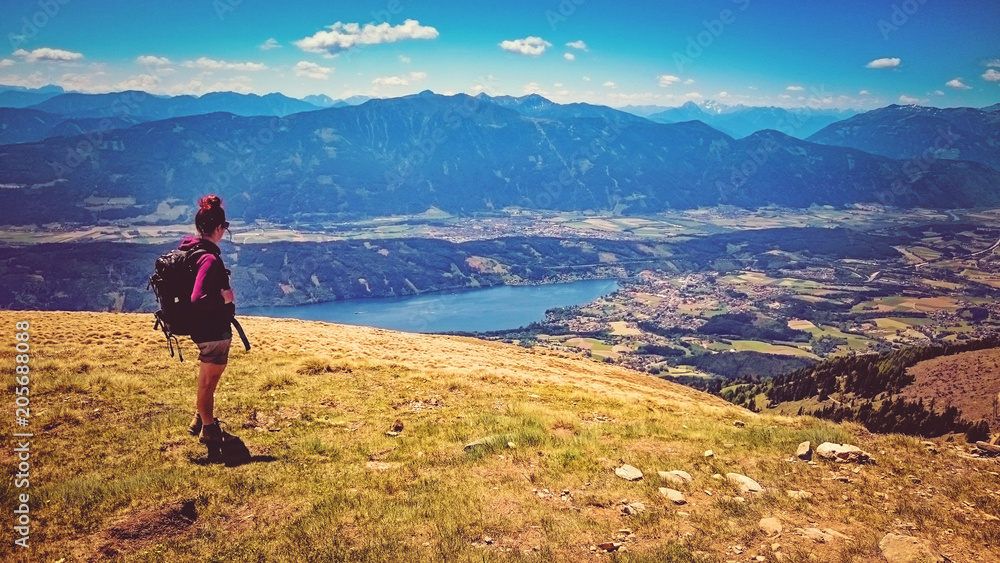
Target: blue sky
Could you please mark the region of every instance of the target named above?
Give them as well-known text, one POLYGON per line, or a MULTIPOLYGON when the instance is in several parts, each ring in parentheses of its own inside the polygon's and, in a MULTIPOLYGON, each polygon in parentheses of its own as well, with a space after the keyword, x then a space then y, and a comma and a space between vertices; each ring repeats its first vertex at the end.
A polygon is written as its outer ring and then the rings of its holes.
POLYGON ((980 107, 1000 102, 1000 1, 939 0, 733 0, 614 2, 605 0, 481 1, 382 0, 375 2, 228 0, 4 0, 0 5, 0 83, 34 87, 52 83, 71 90, 101 92, 139 89, 162 94, 195 94, 223 90, 259 93, 279 92, 296 97, 322 93, 337 99, 357 95, 392 97, 427 90, 448 94, 457 92, 520 95, 536 92, 559 102, 676 106, 688 101, 716 100, 731 104, 828 107, 867 109, 895 103, 980 107))

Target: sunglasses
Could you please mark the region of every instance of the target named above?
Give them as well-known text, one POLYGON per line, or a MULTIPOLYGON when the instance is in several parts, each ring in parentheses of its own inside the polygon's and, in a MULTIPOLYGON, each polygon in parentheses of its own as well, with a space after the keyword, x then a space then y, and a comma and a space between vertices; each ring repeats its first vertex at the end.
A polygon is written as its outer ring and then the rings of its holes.
POLYGON ((224 221, 221 226, 224 230, 228 230, 230 226, 230 224, 228 221, 224 221))

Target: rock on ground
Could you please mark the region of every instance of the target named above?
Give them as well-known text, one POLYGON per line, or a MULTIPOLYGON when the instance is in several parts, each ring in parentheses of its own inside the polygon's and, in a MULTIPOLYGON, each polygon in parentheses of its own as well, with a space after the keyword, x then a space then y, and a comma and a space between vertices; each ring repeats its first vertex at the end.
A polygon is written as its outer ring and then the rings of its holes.
POLYGON ((796 457, 801 460, 808 461, 812 459, 812 451, 811 442, 805 441, 798 446, 796 453, 796 457))
POLYGON ((879 543, 882 554, 889 563, 939 563, 946 560, 937 554, 931 546, 929 541, 909 536, 896 535, 889 533, 879 543))
POLYGON ((840 463, 846 463, 850 462, 859 463, 870 463, 874 464, 874 459, 866 452, 855 446, 847 444, 836 444, 829 442, 825 442, 816 449, 816 453, 819 457, 840 463))
POLYGON ((659 488, 660 494, 675 504, 680 505, 686 504, 686 500, 683 494, 679 491, 673 489, 667 488, 659 488))
POLYGON ((693 481, 691 475, 686 472, 678 470, 666 472, 662 471, 658 472, 659 477, 665 481, 679 485, 683 485, 693 481))
POLYGON ((737 485, 742 493, 763 493, 764 489, 761 485, 752 479, 746 476, 734 473, 728 473, 726 476, 727 480, 737 485))
POLYGON ((620 467, 615 470, 616 475, 629 481, 637 481, 643 479, 643 473, 639 469, 627 464, 620 467))
POLYGON ((759 521, 759 526, 762 531, 769 536, 777 536, 781 534, 783 530, 783 527, 779 519, 771 517, 772 518, 764 518, 759 521))

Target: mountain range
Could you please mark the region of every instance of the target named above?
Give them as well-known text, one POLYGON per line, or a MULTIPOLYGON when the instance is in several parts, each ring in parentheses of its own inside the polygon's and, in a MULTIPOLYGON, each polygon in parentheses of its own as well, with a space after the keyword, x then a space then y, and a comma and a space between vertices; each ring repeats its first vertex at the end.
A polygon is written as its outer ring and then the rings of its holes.
MULTIPOLYGON (((936 158, 917 174, 908 173, 905 151, 889 158, 857 148, 804 141, 774 130, 759 131, 738 140, 697 120, 664 125, 604 106, 554 103, 539 96, 516 98, 423 93, 399 98, 370 100, 362 104, 281 115, 279 109, 297 107, 289 97, 243 96, 240 103, 273 110, 270 116, 238 116, 231 111, 159 119, 112 130, 90 129, 89 135, 47 138, 36 142, 0 146, 0 224, 13 224, 155 218, 156 211, 179 201, 189 202, 208 192, 219 192, 233 217, 285 221, 418 213, 433 206, 455 214, 473 214, 513 206, 535 209, 588 210, 636 213, 727 204, 751 208, 771 204, 795 207, 883 202, 899 206, 957 207, 1000 204, 1000 171, 989 166, 998 151, 987 145, 979 161, 936 158)), ((81 118, 130 93, 100 95, 61 94, 35 106, 81 118)), ((189 101, 131 93, 143 118, 184 107, 189 101)), ((990 120, 992 113, 972 110, 968 120, 990 120)), ((200 97, 223 104, 239 94, 200 97)), ((51 123, 43 114, 31 114, 41 130, 51 123)), ((908 121, 901 121, 899 136, 907 136, 908 121)), ((868 114, 892 113, 899 110, 891 106, 868 114)))
POLYGON ((1000 170, 1000 104, 982 110, 970 108, 941 108, 893 105, 855 116, 828 126, 807 138, 812 142, 853 148, 895 159, 913 159, 909 167, 916 172, 926 167, 928 163, 943 159, 976 161, 1000 170))
POLYGON ((742 138, 761 130, 774 129, 793 137, 804 139, 825 127, 855 114, 849 110, 822 110, 805 107, 792 110, 776 107, 727 106, 715 104, 702 107, 690 101, 681 106, 650 114, 648 119, 663 123, 674 123, 695 120, 701 121, 736 138, 742 138))

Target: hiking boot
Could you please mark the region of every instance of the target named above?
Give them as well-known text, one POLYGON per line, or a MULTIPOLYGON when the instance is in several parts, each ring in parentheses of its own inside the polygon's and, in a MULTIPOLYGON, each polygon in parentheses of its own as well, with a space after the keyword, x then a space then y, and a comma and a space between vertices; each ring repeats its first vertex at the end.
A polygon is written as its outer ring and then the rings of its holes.
POLYGON ((235 436, 221 429, 221 422, 216 418, 214 423, 203 425, 199 437, 199 441, 207 446, 209 457, 213 457, 221 455, 223 445, 239 439, 235 436))
POLYGON ((203 425, 202 420, 199 413, 195 413, 195 414, 188 428, 189 433, 193 436, 199 436, 201 432, 203 425))

